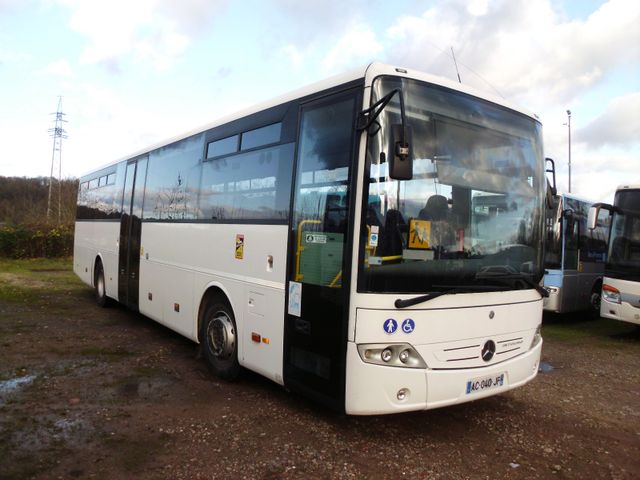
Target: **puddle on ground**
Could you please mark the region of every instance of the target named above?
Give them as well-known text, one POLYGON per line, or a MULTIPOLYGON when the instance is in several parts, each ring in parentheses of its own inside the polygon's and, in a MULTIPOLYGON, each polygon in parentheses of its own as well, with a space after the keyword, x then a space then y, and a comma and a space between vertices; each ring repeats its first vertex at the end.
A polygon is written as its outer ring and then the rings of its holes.
POLYGON ((170 377, 157 377, 149 378, 133 379, 117 387, 115 393, 119 396, 130 398, 140 398, 145 399, 157 397, 159 393, 175 383, 175 379, 170 377))
POLYGON ((540 372, 538 373, 549 373, 555 370, 555 367, 548 363, 544 362, 540 362, 538 371, 540 372))
POLYGON ((56 445, 63 445, 70 448, 80 448, 90 440, 94 432, 93 424, 77 415, 73 415, 69 417, 63 417, 53 414, 29 416, 28 420, 23 420, 20 426, 12 429, 9 440, 16 451, 33 453, 49 449, 56 445))
POLYGON ((23 387, 32 383, 37 377, 36 375, 25 375, 27 376, 18 377, 3 381, 0 381, 0 405, 4 403, 5 398, 12 394, 17 392, 23 387))

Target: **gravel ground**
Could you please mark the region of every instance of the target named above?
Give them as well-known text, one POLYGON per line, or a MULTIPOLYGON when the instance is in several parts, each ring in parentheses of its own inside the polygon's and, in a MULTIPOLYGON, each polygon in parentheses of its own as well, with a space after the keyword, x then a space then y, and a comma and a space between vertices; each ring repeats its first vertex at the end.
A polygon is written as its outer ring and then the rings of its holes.
POLYGON ((28 263, 19 270, 0 272, 0 479, 90 478, 187 479, 250 478, 264 479, 403 478, 445 479, 512 478, 640 478, 640 329, 603 319, 589 320, 580 316, 545 318, 543 358, 544 372, 523 388, 494 397, 444 409, 390 416, 350 417, 330 412, 248 371, 234 384, 211 378, 194 344, 148 319, 119 307, 100 309, 93 304, 92 291, 75 280, 66 263, 47 269, 28 263))

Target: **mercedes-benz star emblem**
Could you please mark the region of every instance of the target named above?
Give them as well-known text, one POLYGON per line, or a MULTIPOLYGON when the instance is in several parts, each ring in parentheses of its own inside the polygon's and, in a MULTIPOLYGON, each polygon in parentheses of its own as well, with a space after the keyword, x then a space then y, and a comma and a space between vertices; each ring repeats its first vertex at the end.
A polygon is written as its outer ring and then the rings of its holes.
POLYGON ((496 347, 495 343, 491 340, 488 340, 484 345, 481 352, 482 359, 486 362, 489 362, 493 357, 496 351, 496 347))

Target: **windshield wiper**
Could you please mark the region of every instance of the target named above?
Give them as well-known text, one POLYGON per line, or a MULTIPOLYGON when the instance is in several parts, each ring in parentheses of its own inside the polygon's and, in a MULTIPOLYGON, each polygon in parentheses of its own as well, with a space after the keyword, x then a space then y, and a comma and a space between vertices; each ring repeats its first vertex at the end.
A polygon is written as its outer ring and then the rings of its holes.
MULTIPOLYGON (((408 299, 396 299, 393 305, 397 308, 406 308, 421 303, 429 301, 444 295, 450 295, 462 293, 472 293, 503 290, 503 288, 495 286, 490 286, 470 285, 468 286, 460 286, 452 288, 447 288, 446 290, 435 292, 431 292, 427 294, 408 299)), ((438 287, 438 285, 434 285, 434 287, 438 287)), ((441 286, 445 288, 449 286, 441 286)))
POLYGON ((544 298, 549 297, 549 292, 544 288, 530 279, 527 275, 516 271, 481 271, 476 274, 476 279, 489 280, 494 280, 507 285, 511 285, 510 280, 520 280, 530 287, 534 289, 544 298))

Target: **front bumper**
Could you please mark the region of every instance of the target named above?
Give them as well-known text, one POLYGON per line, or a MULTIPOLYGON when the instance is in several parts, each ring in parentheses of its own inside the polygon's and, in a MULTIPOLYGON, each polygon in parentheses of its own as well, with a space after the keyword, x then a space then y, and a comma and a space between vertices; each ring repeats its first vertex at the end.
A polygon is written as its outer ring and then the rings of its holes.
POLYGON ((534 348, 514 358, 482 368, 449 369, 445 370, 416 369, 382 366, 365 363, 361 360, 355 343, 349 341, 347 349, 347 373, 345 407, 347 414, 363 415, 395 413, 436 408, 471 401, 504 392, 520 386, 532 380, 537 375, 543 340, 540 340, 534 348), (505 373, 505 380, 502 386, 469 394, 467 392, 467 382, 472 379, 492 376, 505 373), (405 393, 404 398, 399 401, 398 394, 402 389, 405 393))

